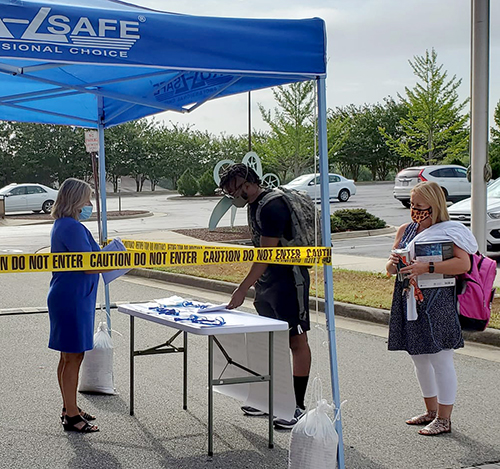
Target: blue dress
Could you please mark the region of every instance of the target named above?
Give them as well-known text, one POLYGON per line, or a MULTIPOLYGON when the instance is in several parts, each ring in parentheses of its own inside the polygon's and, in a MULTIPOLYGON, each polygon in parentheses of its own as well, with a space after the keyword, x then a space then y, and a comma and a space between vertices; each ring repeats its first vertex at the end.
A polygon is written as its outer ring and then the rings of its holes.
MULTIPOLYGON (((429 288, 422 289, 424 299, 421 304, 417 303, 417 321, 407 321, 406 293, 404 292, 402 282, 396 278, 389 327, 388 350, 406 350, 410 355, 429 354, 436 353, 444 349, 455 349, 463 347, 464 343, 459 322, 456 301, 455 287, 429 288)), ((418 224, 410 223, 407 227, 398 247, 404 249, 416 235, 418 224)))
MULTIPOLYGON (((48 305, 50 324, 50 331, 49 348, 63 352, 72 353, 79 353, 93 349, 94 321, 99 274, 87 274, 82 271, 72 271, 70 272, 53 272, 47 301, 48 305)), ((100 248, 87 228, 80 222, 70 217, 66 217, 55 220, 51 234, 51 253, 70 252, 81 252, 100 251, 100 248)))

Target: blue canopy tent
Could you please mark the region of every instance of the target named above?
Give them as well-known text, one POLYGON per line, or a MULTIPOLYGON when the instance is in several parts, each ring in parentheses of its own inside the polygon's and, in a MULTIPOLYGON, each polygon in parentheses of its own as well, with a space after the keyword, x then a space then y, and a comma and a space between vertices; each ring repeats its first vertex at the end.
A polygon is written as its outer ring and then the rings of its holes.
MULTIPOLYGON (((104 128, 164 111, 191 112, 208 100, 258 89, 313 79, 317 81, 321 194, 322 198, 323 245, 331 246, 329 215, 327 139, 326 134, 326 43, 324 22, 317 18, 300 20, 248 19, 200 17, 161 12, 113 0, 85 0, 84 7, 79 0, 60 0, 45 2, 26 0, 0 0, 0 119, 5 120, 80 126, 99 129, 99 175, 101 188, 105 186, 104 128)), ((332 267, 325 266, 326 311, 330 341, 332 385, 335 405, 340 405, 338 383, 333 298, 332 267)), ((101 191, 102 236, 107 239, 106 194, 101 191)), ((339 467, 344 468, 341 421, 336 425, 339 435, 339 467)))

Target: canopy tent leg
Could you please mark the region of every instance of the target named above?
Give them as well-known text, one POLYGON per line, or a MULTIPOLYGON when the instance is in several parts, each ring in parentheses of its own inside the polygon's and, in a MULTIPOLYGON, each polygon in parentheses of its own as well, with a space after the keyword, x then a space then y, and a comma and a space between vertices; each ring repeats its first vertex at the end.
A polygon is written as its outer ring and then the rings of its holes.
MULTIPOLYGON (((329 165, 328 160, 327 125, 326 85, 325 78, 317 78, 318 114, 319 165, 320 173, 321 212, 322 232, 322 242, 324 247, 331 247, 330 209, 329 194, 329 165)), ((333 399, 336 409, 340 409, 340 398, 337 359, 337 351, 335 329, 333 286, 333 273, 331 264, 325 264, 324 269, 325 297, 325 311, 327 327, 329 338, 330 365, 333 399)), ((337 460, 339 469, 345 469, 342 424, 342 417, 339 411, 339 417, 335 424, 339 440, 337 460)))
MULTIPOLYGON (((101 211, 101 222, 102 242, 107 242, 107 216, 106 193, 106 183, 105 160, 104 129, 104 120, 103 99, 100 95, 98 99, 99 122, 98 127, 99 149, 99 179, 101 203, 100 205, 101 211)), ((105 302, 107 322, 108 332, 111 336, 110 298, 109 291, 109 285, 105 284, 104 288, 105 290, 105 302)))

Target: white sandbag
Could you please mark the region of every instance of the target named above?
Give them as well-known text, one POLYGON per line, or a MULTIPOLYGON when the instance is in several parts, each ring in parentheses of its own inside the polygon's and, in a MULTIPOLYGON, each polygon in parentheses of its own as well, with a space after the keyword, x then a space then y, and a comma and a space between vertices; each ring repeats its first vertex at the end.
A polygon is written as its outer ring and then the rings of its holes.
MULTIPOLYGON (((316 383, 317 377, 313 385, 313 395, 316 394, 314 400, 316 401, 294 427, 291 433, 289 452, 289 469, 337 469, 337 458, 338 436, 334 424, 327 413, 335 410, 333 405, 329 405, 325 399, 322 400, 320 386, 316 383)), ((333 418, 336 420, 338 414, 333 418)))
POLYGON ((79 392, 92 392, 106 394, 115 394, 113 379, 113 344, 105 323, 101 321, 94 336, 94 348, 86 353, 81 367, 79 385, 79 392))

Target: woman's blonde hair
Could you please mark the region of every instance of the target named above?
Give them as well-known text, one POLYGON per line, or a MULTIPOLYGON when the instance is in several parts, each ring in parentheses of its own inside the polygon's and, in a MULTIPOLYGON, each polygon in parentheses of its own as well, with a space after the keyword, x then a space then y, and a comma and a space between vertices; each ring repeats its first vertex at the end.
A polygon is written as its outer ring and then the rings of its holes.
POLYGON ((411 195, 417 195, 419 196, 432 207, 431 219, 433 224, 448 220, 450 219, 447 208, 445 195, 441 187, 435 182, 424 181, 419 183, 411 189, 411 195))
POLYGON ((92 189, 89 184, 81 180, 73 178, 67 178, 59 188, 57 198, 52 209, 51 214, 54 219, 57 219, 65 217, 70 217, 78 220, 81 210, 89 200, 92 194, 92 189))

